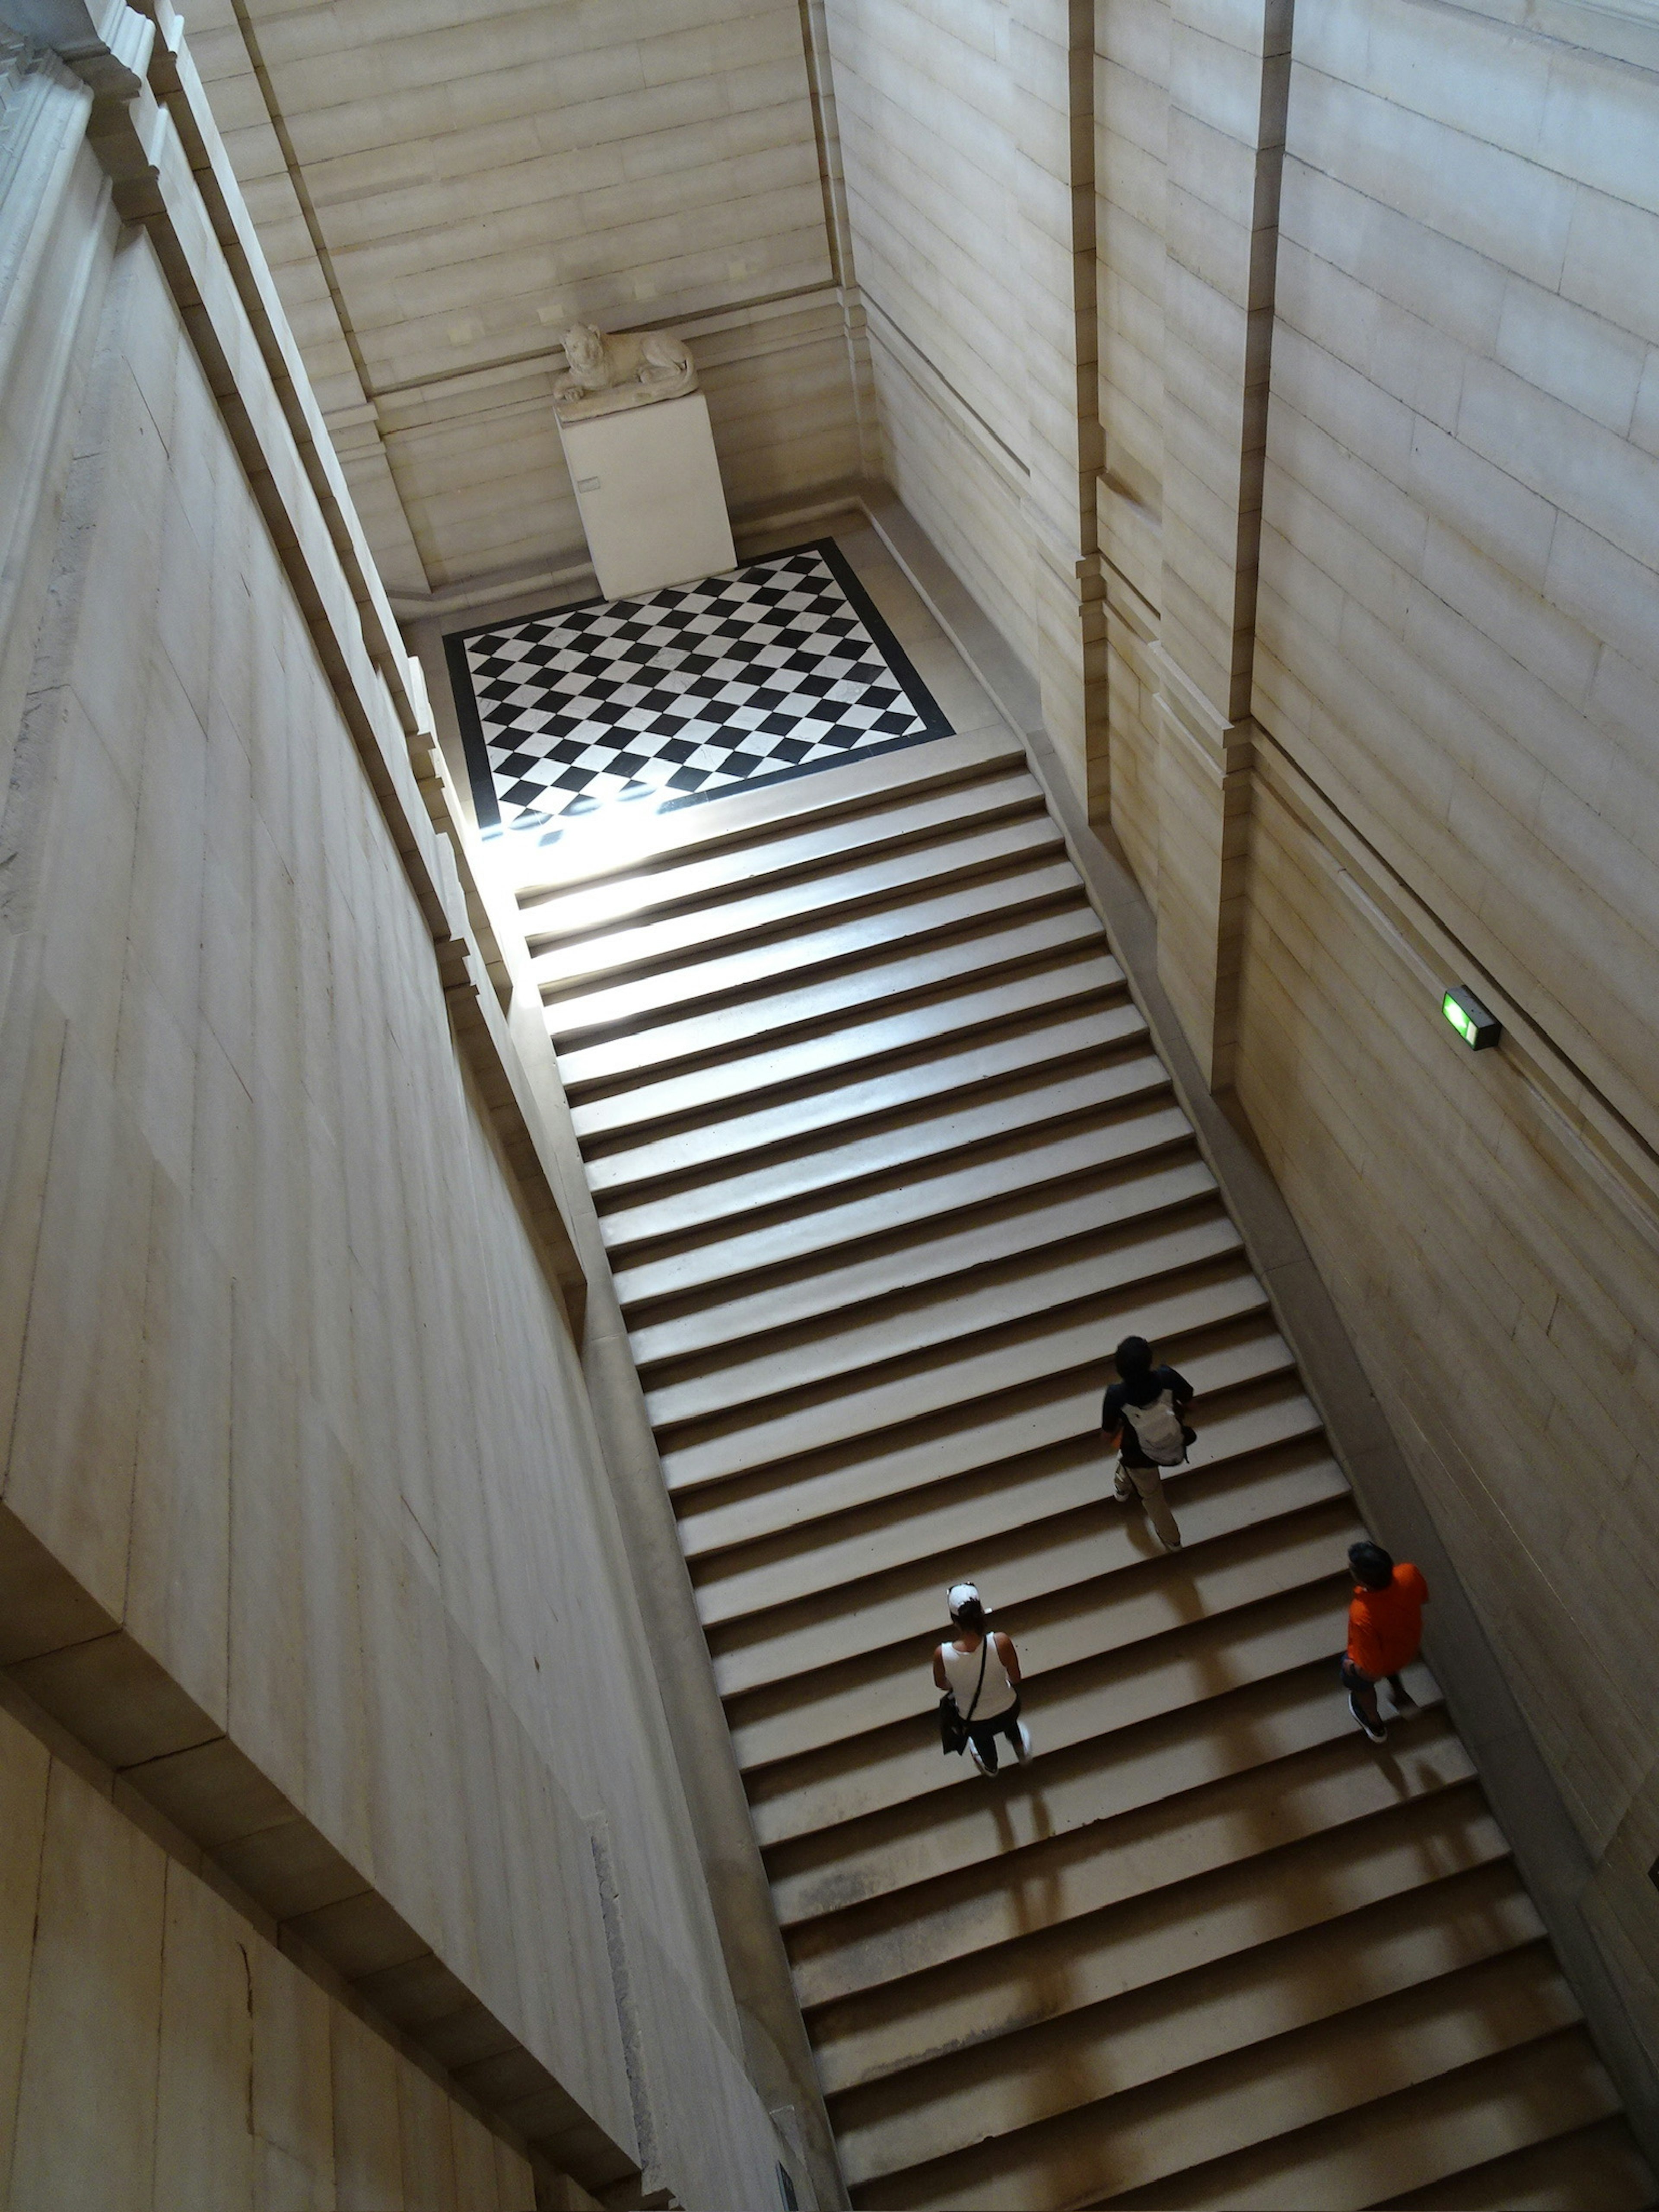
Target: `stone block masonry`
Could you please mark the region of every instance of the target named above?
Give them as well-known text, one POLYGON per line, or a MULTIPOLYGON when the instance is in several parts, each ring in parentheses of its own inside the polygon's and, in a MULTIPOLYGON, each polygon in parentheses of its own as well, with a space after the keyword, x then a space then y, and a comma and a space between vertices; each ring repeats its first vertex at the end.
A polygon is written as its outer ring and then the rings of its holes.
POLYGON ((745 2069, 744 2030, 684 1792, 581 1358, 586 1285, 561 1184, 546 1043, 513 1031, 512 946, 496 935, 428 717, 177 22, 114 11, 76 62, 19 42, 0 179, 0 250, 30 286, 7 295, 4 408, 39 436, 30 522, 46 554, 7 569, 7 793, 0 831, 0 1652, 12 1711, 0 1756, 19 1781, 3 1893, 37 1900, 33 1942, 8 1946, 1 2053, 13 2204, 203 2203, 255 2206, 305 2192, 325 2154, 343 2205, 494 2203, 496 2143, 513 2205, 592 2203, 769 2203, 787 2147, 745 2069), (247 2005, 269 1984, 300 2024, 246 2058, 247 2005), (612 1838, 602 1888, 591 1840, 597 1819, 612 1838), (617 1972, 616 1900, 632 1971, 617 1972), (55 357, 56 381, 15 380, 55 357))

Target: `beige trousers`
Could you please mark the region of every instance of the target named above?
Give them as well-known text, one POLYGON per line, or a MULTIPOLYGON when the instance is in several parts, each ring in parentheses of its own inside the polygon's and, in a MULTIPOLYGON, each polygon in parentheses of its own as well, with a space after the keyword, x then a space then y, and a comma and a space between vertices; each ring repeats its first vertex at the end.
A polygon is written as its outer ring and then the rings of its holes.
POLYGON ((1128 1486, 1139 1498, 1151 1525, 1166 1550, 1180 1548, 1182 1540, 1164 1488, 1161 1471, 1156 1467, 1135 1467, 1127 1465, 1119 1459, 1116 1486, 1121 1496, 1128 1486))

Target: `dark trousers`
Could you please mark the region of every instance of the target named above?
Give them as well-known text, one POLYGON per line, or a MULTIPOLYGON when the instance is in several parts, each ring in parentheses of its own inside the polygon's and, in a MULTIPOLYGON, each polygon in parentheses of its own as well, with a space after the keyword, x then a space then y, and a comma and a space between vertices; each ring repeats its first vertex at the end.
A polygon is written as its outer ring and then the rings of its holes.
POLYGON ((1021 1709, 1020 1702, 1017 1696, 1013 1705, 986 1723, 975 1722, 969 1724, 968 1732, 987 1770, 994 1772, 1000 1765, 997 1738, 1003 1735, 1018 1751, 1018 1723, 1021 1709))

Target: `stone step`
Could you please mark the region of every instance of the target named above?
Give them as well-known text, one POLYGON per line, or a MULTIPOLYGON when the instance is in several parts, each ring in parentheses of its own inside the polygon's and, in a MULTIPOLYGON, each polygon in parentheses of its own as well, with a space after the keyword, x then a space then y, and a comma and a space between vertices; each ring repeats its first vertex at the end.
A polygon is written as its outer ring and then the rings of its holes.
POLYGON ((1380 2174, 1386 2187, 1401 2171, 1462 2157, 1488 2136, 1513 2139, 1519 2120, 1528 2131, 1564 2125, 1571 2130, 1547 2142, 1538 2140, 1477 2166, 1437 2176, 1418 2189, 1387 2199, 1385 2212, 1644 2212, 1654 2203, 1653 2178, 1622 2115, 1616 2114, 1616 2094, 1582 2031, 1565 2030, 1547 2081, 1517 2079, 1513 2067, 1476 2103, 1464 2076, 1455 2112, 1426 2115, 1413 2125, 1405 2114, 1397 2115, 1397 2130, 1388 2142, 1345 2147, 1340 2160, 1328 2154, 1315 2165, 1324 2202, 1334 2187, 1370 2187, 1380 2174), (1572 2118, 1589 2112, 1613 2114, 1572 2128, 1572 2118))
POLYGON ((561 1077, 569 1098, 579 1103, 595 1096, 626 1095, 629 1086, 689 1066, 716 1066, 763 1040, 769 1043, 810 1034, 865 1013, 875 998, 894 1010, 976 981, 1104 950, 1104 931, 1090 908, 1074 902, 1005 923, 994 905, 979 912, 971 926, 907 955, 853 964, 800 985, 676 1020, 666 1019, 587 1045, 565 1044, 558 1052, 561 1077))
MULTIPOLYGON (((1364 1530, 1351 1498, 1343 1495, 1285 1517, 1187 1548, 1179 1558, 1163 1556, 1089 1575, 1102 1549, 1091 1529, 1067 1547, 1052 1544, 1018 1560, 997 1565, 994 1624, 1014 1638, 1023 1670, 1027 1717, 1040 1707, 1060 1670, 1133 1646, 1151 1655, 1159 1639, 1200 1618, 1207 1623, 1331 1571, 1364 1530)), ((817 1664, 727 1699, 726 1712, 739 1765, 745 1772, 902 1723, 937 1705, 931 1656, 946 1632, 941 1586, 950 1570, 939 1565, 933 1576, 934 1619, 928 1636, 869 1650, 865 1625, 856 1613, 817 1664)))
POLYGON ((1338 2027, 1347 2013, 1416 1989, 1430 2002, 1429 1984, 1471 1968, 1541 1954, 1545 1968, 1516 1963, 1500 1985, 1534 1998, 1555 1971, 1539 1940, 1543 1927, 1498 1837, 1486 1864, 1437 1879, 1418 1856, 1395 1866, 1371 1900, 1358 1872, 1346 1887, 1339 1861, 1326 1891, 1316 1875, 1304 1893, 1313 1924, 1234 1952, 1202 1958, 1205 1929, 1167 1929, 1164 1972, 1118 1996, 927 2063, 835 2099, 830 2111, 844 2172, 854 2187, 974 2145, 988 2151, 996 2141, 1198 2065, 1249 2050, 1320 2021, 1338 2027), (1340 1975, 1331 1972, 1334 1944, 1343 1963, 1340 1975), (1340 1914, 1340 1928, 1322 1924, 1340 1914))
MULTIPOLYGON (((1049 1674, 1031 1684, 1025 1715, 1047 1759, 1186 1708, 1203 1708, 1226 1693, 1323 1657, 1334 1668, 1340 1647, 1347 1579, 1321 1561, 1318 1578, 1215 1620, 1203 1620, 1125 1652, 1104 1655, 1049 1674)), ((763 1848, 870 1818, 947 1790, 1013 1787, 1012 1775, 988 1785, 964 1756, 942 1756, 933 1711, 924 1711, 902 1723, 777 1764, 746 1778, 753 1823, 763 1848)), ((1033 1767, 1019 1771, 1029 1791, 1041 1792, 1044 1778, 1033 1767)), ((1231 1712, 1217 1714, 1216 1726, 1230 1725, 1231 1712)))
POLYGON ((1275 1880, 1261 1856, 1323 1834, 1338 1838, 1352 1825, 1469 1788, 1474 1769, 1442 1707, 1429 1705, 1392 1729, 1386 1765, 1352 1723, 1309 1746, 1140 1808, 1112 1813, 1064 1836, 1024 1843, 1011 1863, 997 1859, 915 1893, 906 1891, 797 1928, 790 1938, 792 1969, 826 2086, 844 2086, 950 2047, 951 2023, 964 2003, 987 2021, 1041 2014, 1042 1999, 1026 1995, 1025 1945, 1068 1944, 1070 1924, 1228 1871, 1261 1887, 1275 1880))
MULTIPOLYGON (((940 1593, 967 1560, 994 1591, 1000 1616, 1018 1601, 1020 1580, 1044 1573, 1075 1582, 1085 1559, 1093 1571, 1158 1561, 1139 1504, 1120 1504, 1111 1492, 1112 1462, 1092 1435, 1023 1467, 988 1468, 976 1481, 951 1483, 930 1504, 903 1498, 863 1515, 840 1537, 815 1522, 766 1547, 746 1546, 696 1565, 694 1579, 721 1688, 727 1695, 799 1671, 823 1638, 825 1605, 843 1607, 836 1620, 875 1644, 943 1631, 940 1593)), ((1319 1442, 1318 1415, 1301 1392, 1285 1383, 1280 1395, 1244 1402, 1232 1416, 1206 1411, 1205 1458, 1167 1473, 1165 1489, 1189 1553, 1236 1529, 1346 1492, 1346 1478, 1319 1442)))
POLYGON ((594 1191, 608 1197, 693 1172, 703 1180, 758 1154, 797 1148, 896 1116, 908 1117, 940 1102, 972 1103, 972 1093, 1014 1080, 1076 1072, 1066 1064, 1122 1052, 1143 1040, 1146 1027, 1138 1010, 1127 1003, 1060 1016, 936 1054, 926 1062, 833 1081, 797 1097, 710 1120, 690 1129, 642 1139, 605 1152, 584 1147, 588 1177, 594 1191))
POLYGON ((556 999, 546 1007, 547 1029, 557 1051, 598 1039, 631 1025, 683 1017, 692 1007, 767 994, 784 985, 801 985, 818 971, 849 964, 866 969, 875 951, 914 952, 931 940, 995 919, 1005 922, 1042 908, 1079 905, 1079 886, 1068 861, 1045 857, 1045 850, 1023 861, 1012 858, 995 868, 988 861, 957 884, 866 908, 831 926, 799 930, 787 936, 556 999))
POLYGON ((898 1239, 890 1232, 878 1249, 863 1257, 768 1283, 744 1296, 629 1328, 630 1345, 641 1373, 858 1310, 955 1282, 1085 1239, 1106 1240, 1131 1224, 1215 1198, 1214 1179, 1202 1162, 1190 1156, 1042 1190, 1033 1201, 961 1206, 947 1226, 930 1224, 929 1233, 898 1239))
MULTIPOLYGON (((845 1513, 888 1510, 889 1502, 913 1493, 917 1510, 926 1513, 943 1486, 969 1476, 1012 1486, 1048 1468, 1051 1454, 1086 1449, 1091 1466, 1106 1472, 1099 1418, 1107 1370, 1099 1354, 1091 1353, 1069 1370, 1034 1370, 1002 1393, 956 1401, 916 1436, 902 1433, 884 1443, 857 1441, 845 1452, 828 1451, 678 1502, 682 1546, 692 1562, 799 1534, 845 1513)), ((1187 1469, 1170 1469, 1170 1482, 1182 1484, 1229 1449, 1224 1407, 1212 1429, 1210 1411, 1219 1394, 1250 1388, 1285 1374, 1291 1364, 1287 1346, 1258 1311, 1172 1345, 1205 1417, 1187 1469)), ((1063 1354, 1077 1348, 1068 1334, 1060 1346, 1063 1354)))
POLYGON ((806 1219, 817 1206, 870 1196, 927 1171, 941 1172, 1024 1140, 1137 1113, 1148 1103, 1167 1102, 1170 1079, 1155 1054, 1136 1048, 1089 1066, 1060 1073, 1039 1069, 1033 1079, 1015 1079, 967 1103, 949 1096, 931 1102, 930 1110, 867 1133, 854 1133, 828 1145, 664 1194, 600 1204, 600 1225, 612 1263, 625 1266, 641 1248, 714 1234, 734 1224, 756 1227, 796 1217, 806 1219))
POLYGON ((775 829, 773 835, 688 858, 668 854, 654 867, 604 880, 584 889, 520 892, 520 912, 527 943, 535 952, 582 939, 610 943, 659 918, 822 871, 847 858, 862 862, 906 843, 1041 807, 1041 790, 1022 766, 977 781, 910 795, 900 793, 888 804, 852 814, 843 811, 799 830, 775 829))
POLYGON ((958 1212, 1042 1202, 1059 1191, 1136 1174, 1144 1162, 1192 1148, 1190 1127, 1179 1109, 1157 1098, 1132 1103, 1112 1116, 1034 1137, 1017 1149, 983 1153, 965 1165, 936 1168, 925 1162, 903 1182, 858 1198, 787 1214, 761 1228, 741 1230, 664 1256, 614 1267, 615 1285, 635 1336, 672 1300, 720 1301, 748 1279, 805 1280, 854 1247, 860 1255, 878 1255, 884 1240, 903 1237, 909 1250, 918 1232, 948 1233, 958 1212))
POLYGON ((1180 1336, 1264 1310, 1265 1292, 1237 1258, 1230 1257, 1149 1289, 1137 1282, 1130 1291, 1099 1297, 1017 1328, 1003 1328, 985 1343, 975 1341, 882 1373, 875 1379, 763 1413, 744 1424, 679 1443, 665 1440, 659 1448, 665 1477, 675 1494, 894 1428, 1030 1383, 1036 1376, 1058 1376, 1086 1365, 1102 1376, 1111 1349, 1133 1322, 1175 1353, 1180 1336))
MULTIPOLYGON (((1245 2004, 1236 2047, 1184 2066, 1177 2045, 1165 2045, 1172 2071, 1012 2134, 854 2187, 854 2203, 935 2212, 1023 2212, 1061 2203, 1094 2202, 1177 2173, 1184 2179, 1172 2203, 1232 2208, 1244 2201, 1232 2192, 1206 2199, 1187 2188, 1188 2168, 1287 2134, 1427 2080, 1526 2046, 1577 2022, 1577 2008, 1544 1942, 1534 1941, 1448 1973, 1431 1973, 1374 1999, 1266 2039, 1249 2033, 1245 2004)), ((1310 1981, 1338 2002, 1350 1984, 1328 1954, 1310 1967, 1310 1981)), ((1431 1941, 1420 1956, 1431 1966, 1436 1952, 1431 1941)))
POLYGON ((517 895, 525 903, 538 903, 548 896, 573 896, 585 885, 629 881, 665 863, 681 863, 694 855, 752 848, 778 833, 845 817, 863 817, 872 811, 922 793, 965 787, 982 776, 1024 768, 1024 749, 1006 732, 949 736, 864 760, 854 759, 804 778, 768 782, 672 811, 636 815, 630 808, 617 811, 611 836, 598 823, 522 860, 517 895))
POLYGON ((1373 1747, 1353 1725, 1336 1671, 1348 1584, 1343 1553, 1363 1522, 1209 1170, 1018 746, 999 736, 939 741, 628 826, 638 853, 569 841, 520 902, 680 1538, 855 2204, 892 2207, 1486 2205, 1638 2206, 1655 2193, 1431 1676, 1408 1670, 1419 1705, 1373 1747), (1021 1653, 1036 1759, 989 1778, 939 1753, 931 1671, 949 1583, 978 1578, 1021 1653), (1098 1418, 1114 1344, 1134 1328, 1195 1383, 1198 1444, 1165 1482, 1185 1542, 1166 1556, 1137 1504, 1115 1501, 1098 1418))
MULTIPOLYGON (((887 1810, 837 1830, 802 1837, 768 1852, 775 1905, 786 1931, 817 1917, 922 1887, 941 1894, 1030 1844, 1066 1836, 1102 1819, 1163 1802, 1209 1783, 1357 1732, 1334 1682, 1335 1657, 1322 1627, 1301 1641, 1283 1638, 1277 1655, 1258 1648, 1258 1663, 1274 1655, 1286 1661, 1280 1671, 1206 1699, 1189 1701, 1142 1723, 1094 1736, 1069 1752, 1057 1752, 1045 1723, 1044 1762, 985 1781, 967 1772, 960 1786, 929 1794, 898 1814, 887 1810)), ((1404 1679, 1420 1704, 1437 1695, 1425 1668, 1416 1667, 1404 1679)))
POLYGON ((818 933, 841 916, 860 915, 871 907, 925 896, 943 888, 1052 860, 1062 841, 1047 814, 1032 809, 1036 788, 1024 778, 1024 811, 986 823, 952 823, 926 842, 902 844, 849 865, 786 878, 764 888, 736 885, 720 899, 602 933, 543 939, 531 955, 530 972, 550 1010, 577 993, 586 994, 628 977, 647 977, 720 958, 743 959, 744 947, 754 948, 758 970, 769 974, 765 954, 805 930, 818 933))
POLYGON ((975 1273, 811 1321, 751 1345, 747 1340, 673 1364, 672 1381, 644 1375, 647 1412, 659 1434, 717 1416, 732 1417, 785 1394, 855 1376, 1018 1322, 1026 1323, 1103 1297, 1156 1285, 1198 1267, 1242 1259, 1242 1241, 1231 1218, 1212 1195, 1088 1237, 1081 1251, 1068 1244, 1059 1255, 1039 1250, 975 1273))
POLYGON ((586 1148, 694 1117, 708 1118, 737 1101, 757 1103, 775 1094, 817 1087, 904 1059, 930 1046, 944 1048, 964 1036, 980 1036, 1003 1027, 1078 1012, 1124 994, 1122 971, 1110 957, 1097 954, 932 999, 877 1018, 819 1030, 805 1039, 617 1091, 572 1109, 576 1133, 586 1148))
MULTIPOLYGON (((1252 2212, 1316 2212, 1332 2204, 1370 2204, 1405 2179, 1422 2187, 1425 2205, 1458 2204, 1457 2183, 1434 2182, 1486 2148, 1495 2154, 1488 2168, 1531 2171, 1540 2147, 1548 2146, 1544 2164, 1553 2163, 1553 2134, 1577 2130, 1615 2107, 1616 2097, 1581 2025, 1571 2025, 1475 2060, 1444 2075, 1407 2086, 1156 2184, 1112 2197, 1113 2207, 1208 2207, 1208 2212, 1229 2212, 1235 2204, 1252 2212)), ((1551 2203, 1548 2185, 1537 2201, 1522 2188, 1490 2199, 1497 2212, 1518 2212, 1534 2202, 1551 2203)), ((1627 2125, 1622 2126, 1624 2142, 1634 2150, 1627 2125)))

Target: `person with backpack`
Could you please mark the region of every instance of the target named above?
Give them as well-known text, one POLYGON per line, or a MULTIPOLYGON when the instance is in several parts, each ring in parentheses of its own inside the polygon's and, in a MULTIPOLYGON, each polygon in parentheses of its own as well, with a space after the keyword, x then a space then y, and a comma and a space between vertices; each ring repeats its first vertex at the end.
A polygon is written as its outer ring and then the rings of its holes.
POLYGON ((952 1585, 946 1596, 955 1637, 937 1647, 933 1658, 933 1679, 940 1692, 941 1741, 945 1751, 966 1749, 981 1775, 994 1775, 999 1769, 998 1737, 1006 1738, 1019 1765, 1031 1758, 1032 1744, 1029 1730, 1020 1718, 1020 1665, 1013 1641, 1006 1633, 987 1630, 987 1609, 975 1583, 965 1581, 952 1585))
POLYGON ((1196 1432, 1182 1418, 1194 1395, 1192 1387, 1174 1368, 1154 1363, 1152 1347, 1143 1338, 1130 1335, 1118 1345, 1115 1356, 1119 1379, 1105 1390, 1101 1423, 1108 1448, 1120 1453, 1114 1484, 1116 1497, 1125 1504, 1137 1497, 1162 1544, 1168 1552, 1180 1548, 1182 1540, 1163 1486, 1162 1468, 1183 1464, 1196 1432))
POLYGON ((1418 1656, 1421 1641, 1423 1606, 1428 1601, 1428 1585, 1418 1567, 1408 1562, 1396 1564, 1389 1553, 1376 1543, 1363 1540, 1350 1547, 1347 1559, 1356 1583, 1349 1611, 1347 1646, 1340 1668, 1352 1716, 1372 1743, 1384 1743, 1387 1732, 1379 1711, 1376 1686, 1383 1678, 1388 1680, 1397 1717, 1416 1705, 1401 1680, 1401 1671, 1418 1656))

